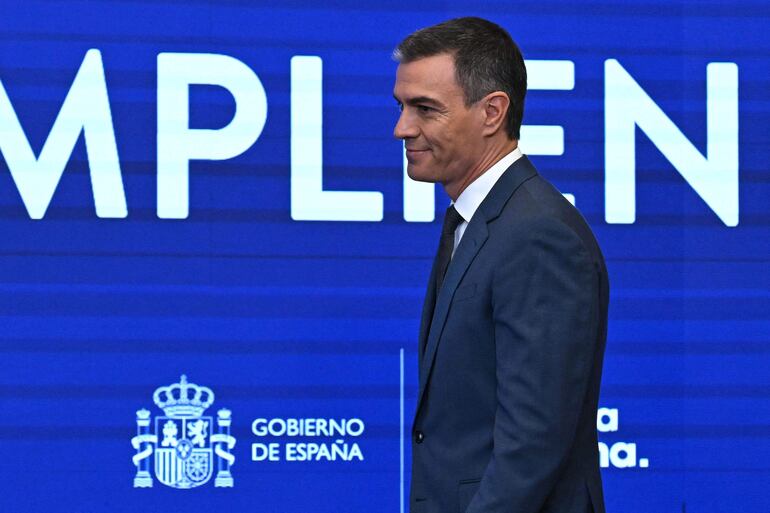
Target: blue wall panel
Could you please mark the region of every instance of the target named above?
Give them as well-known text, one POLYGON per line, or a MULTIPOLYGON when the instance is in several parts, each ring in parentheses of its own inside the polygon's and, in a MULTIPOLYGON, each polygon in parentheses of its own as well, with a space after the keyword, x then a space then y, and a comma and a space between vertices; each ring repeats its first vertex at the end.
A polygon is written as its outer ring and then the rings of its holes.
MULTIPOLYGON (((618 415, 618 430, 599 433, 603 444, 636 444, 636 461, 616 455, 602 469, 609 512, 735 511, 745 513, 770 511, 766 488, 770 475, 770 209, 769 205, 770 50, 768 2, 468 2, 270 2, 135 1, 0 2, 0 80, 34 154, 39 155, 88 49, 100 50, 128 210, 123 220, 96 217, 85 139, 80 135, 43 219, 30 220, 4 149, 0 172, 0 511, 160 512, 194 510, 290 512, 394 512, 402 509, 409 476, 409 425, 416 397, 416 337, 423 292, 438 238, 439 224, 404 220, 401 144, 391 137, 398 112, 391 95, 396 65, 389 56, 394 46, 411 31, 459 15, 484 15, 508 29, 529 60, 566 60, 574 63, 574 89, 529 91, 525 125, 560 125, 564 131, 564 153, 557 156, 531 155, 542 174, 575 199, 603 247, 612 283, 609 333, 600 406, 618 415), (636 132, 636 222, 616 225, 605 217, 607 59, 616 59, 703 156, 708 148, 706 65, 726 61, 738 67, 739 225, 727 227, 661 151, 660 141, 636 132), (189 162, 189 217, 163 220, 157 215, 158 53, 219 54, 237 58, 259 77, 267 97, 266 125, 255 143, 232 159, 189 162), (177 382, 182 374, 217 395, 206 416, 224 407, 232 411, 233 488, 215 487, 214 478, 199 488, 178 491, 156 480, 152 488, 134 488, 136 411, 146 407, 153 417, 164 415, 151 398, 156 389, 177 382), (316 55, 323 60, 323 178, 325 190, 378 191, 384 196, 382 222, 296 221, 291 213, 291 58, 316 55), (253 461, 252 443, 316 442, 334 445, 339 437, 257 436, 251 426, 257 418, 360 419, 366 428, 360 436, 343 436, 344 444, 358 444, 364 459, 325 461, 253 461)), ((232 93, 215 85, 192 85, 189 92, 190 128, 220 129, 229 123, 237 109, 232 93)), ((0 115, 0 143, 10 140, 8 120, 0 115)), ((435 210, 441 212, 449 200, 437 188, 435 210)))

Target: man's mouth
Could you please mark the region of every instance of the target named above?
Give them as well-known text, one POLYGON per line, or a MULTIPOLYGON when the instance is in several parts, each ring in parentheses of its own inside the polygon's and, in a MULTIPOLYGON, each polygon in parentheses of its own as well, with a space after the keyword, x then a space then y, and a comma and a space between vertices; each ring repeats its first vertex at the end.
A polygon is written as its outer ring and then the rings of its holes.
POLYGON ((415 163, 421 160, 422 157, 427 154, 431 150, 425 149, 418 149, 406 148, 406 156, 407 160, 411 163, 415 163))

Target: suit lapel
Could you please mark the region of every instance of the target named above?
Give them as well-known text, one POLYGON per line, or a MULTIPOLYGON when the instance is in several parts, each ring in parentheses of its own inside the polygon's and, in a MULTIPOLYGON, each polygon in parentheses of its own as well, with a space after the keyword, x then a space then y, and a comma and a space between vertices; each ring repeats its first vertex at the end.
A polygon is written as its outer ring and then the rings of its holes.
POLYGON ((474 215, 465 232, 448 267, 441 289, 436 300, 425 349, 424 355, 420 363, 420 396, 422 395, 434 358, 442 330, 444 326, 452 298, 459 283, 469 266, 486 240, 488 233, 485 219, 474 215))
POLYGON ((538 174, 526 156, 522 156, 503 174, 479 207, 468 225, 449 265, 441 289, 436 297, 435 284, 435 260, 424 305, 420 333, 420 350, 426 343, 424 354, 419 361, 419 388, 417 404, 417 411, 419 411, 434 361, 454 293, 463 276, 486 241, 489 235, 487 224, 499 216, 503 208, 513 193, 523 182, 538 174))
POLYGON ((427 343, 428 335, 433 314, 436 302, 436 295, 435 284, 436 278, 437 256, 434 260, 425 296, 422 313, 420 327, 418 345, 418 362, 422 363, 425 348, 427 343))

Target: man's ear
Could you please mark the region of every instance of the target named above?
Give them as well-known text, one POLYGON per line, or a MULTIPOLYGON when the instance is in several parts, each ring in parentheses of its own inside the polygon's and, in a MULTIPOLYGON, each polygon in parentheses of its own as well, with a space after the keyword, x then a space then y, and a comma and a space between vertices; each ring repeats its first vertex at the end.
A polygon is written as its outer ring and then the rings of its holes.
POLYGON ((501 130, 505 131, 504 125, 506 121, 507 114, 510 107, 510 101, 508 95, 500 90, 489 94, 481 100, 484 111, 484 119, 482 133, 485 136, 490 136, 495 134, 501 130))

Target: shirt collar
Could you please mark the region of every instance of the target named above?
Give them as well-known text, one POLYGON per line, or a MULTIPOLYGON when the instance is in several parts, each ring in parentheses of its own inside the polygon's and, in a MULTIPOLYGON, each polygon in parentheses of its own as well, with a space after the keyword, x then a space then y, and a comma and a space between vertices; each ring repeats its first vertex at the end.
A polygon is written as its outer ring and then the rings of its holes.
POLYGON ((478 208, 481 204, 497 181, 508 168, 522 156, 522 151, 518 147, 505 156, 473 181, 460 195, 454 203, 456 210, 462 217, 465 222, 469 222, 478 208))

